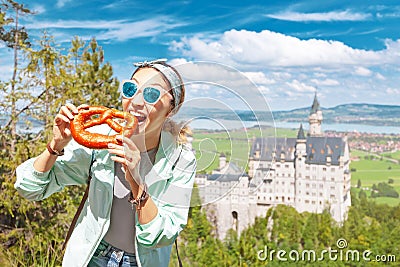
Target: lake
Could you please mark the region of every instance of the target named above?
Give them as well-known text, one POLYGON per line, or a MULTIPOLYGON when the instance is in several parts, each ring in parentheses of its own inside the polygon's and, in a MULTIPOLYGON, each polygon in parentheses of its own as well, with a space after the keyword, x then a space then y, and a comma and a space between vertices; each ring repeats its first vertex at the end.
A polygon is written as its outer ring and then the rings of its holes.
MULTIPOLYGON (((225 119, 199 118, 191 121, 189 124, 191 128, 196 129, 222 130, 224 129, 228 130, 244 128, 249 128, 257 125, 256 121, 227 120, 225 119)), ((354 124, 340 123, 332 124, 322 123, 322 130, 325 131, 331 130, 341 132, 353 132, 355 131, 365 133, 373 133, 400 134, 400 127, 388 126, 378 126, 359 124, 354 124)), ((42 129, 42 124, 35 120, 31 120, 32 128, 27 128, 25 124, 21 122, 18 125, 18 133, 27 133, 31 132, 36 133, 42 129)), ((275 121, 275 127, 281 128, 299 129, 300 123, 296 122, 285 122, 275 121)), ((260 125, 265 126, 273 126, 273 122, 259 122, 260 125)), ((308 131, 308 122, 303 123, 303 128, 308 131)), ((4 125, 5 120, 0 120, 0 125, 4 125)))

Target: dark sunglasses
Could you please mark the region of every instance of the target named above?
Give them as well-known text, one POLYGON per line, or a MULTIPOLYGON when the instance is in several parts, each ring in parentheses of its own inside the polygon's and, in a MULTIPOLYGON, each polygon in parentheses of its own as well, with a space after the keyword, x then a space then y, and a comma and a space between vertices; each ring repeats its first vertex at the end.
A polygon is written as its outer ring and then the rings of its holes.
MULTIPOLYGON (((139 90, 137 85, 134 81, 130 80, 125 80, 120 83, 120 89, 124 98, 131 99, 134 97, 139 90)), ((161 90, 158 89, 153 87, 145 87, 142 92, 144 101, 149 104, 154 104, 160 99, 161 95, 161 90)))

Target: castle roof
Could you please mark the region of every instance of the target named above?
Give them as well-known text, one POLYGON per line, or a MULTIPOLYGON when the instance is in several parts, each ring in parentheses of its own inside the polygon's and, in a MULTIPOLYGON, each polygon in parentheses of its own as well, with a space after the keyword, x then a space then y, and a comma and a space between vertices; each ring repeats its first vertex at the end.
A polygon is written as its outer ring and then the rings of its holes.
POLYGON ((311 136, 307 138, 306 155, 307 153, 306 163, 313 164, 327 164, 327 158, 329 157, 331 158, 330 163, 332 165, 339 165, 339 158, 344 155, 345 143, 343 139, 339 137, 318 137, 311 136))
MULTIPOLYGON (((303 138, 306 139, 306 164, 327 164, 328 161, 332 165, 339 165, 339 158, 344 155, 346 143, 341 137, 323 137, 309 136, 303 138), (330 157, 330 160, 326 160, 330 157)), ((283 154, 285 161, 292 162, 294 161, 294 155, 297 138, 256 138, 253 144, 249 155, 255 157, 257 149, 261 155, 259 156, 261 161, 267 161, 280 160, 283 154)))
POLYGON ((301 139, 302 140, 306 139, 305 136, 302 124, 300 124, 300 127, 297 135, 297 139, 301 139))
POLYGON ((250 152, 250 156, 254 156, 256 151, 259 150, 260 152, 260 160, 269 161, 273 161, 273 155, 275 152, 275 159, 281 159, 282 154, 286 161, 294 161, 294 151, 297 138, 256 138, 253 144, 250 152))
POLYGON ((208 176, 207 180, 214 181, 224 182, 239 181, 240 177, 244 176, 246 175, 244 171, 239 168, 235 163, 229 161, 228 166, 223 173, 212 174, 208 176))
POLYGON ((310 114, 316 113, 316 112, 320 110, 320 105, 317 99, 317 93, 315 93, 314 99, 311 109, 310 114))

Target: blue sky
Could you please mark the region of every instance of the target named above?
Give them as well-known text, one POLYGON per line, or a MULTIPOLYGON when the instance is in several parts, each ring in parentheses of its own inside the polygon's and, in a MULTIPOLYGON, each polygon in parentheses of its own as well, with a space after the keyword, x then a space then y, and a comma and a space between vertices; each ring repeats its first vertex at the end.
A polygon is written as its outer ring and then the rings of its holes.
MULTIPOLYGON (((315 90, 323 107, 330 107, 346 103, 367 103, 400 105, 400 4, 395 1, 327 1, 189 1, 126 1, 30 0, 25 2, 27 7, 36 11, 36 15, 22 18, 22 24, 30 30, 33 41, 38 40, 45 28, 62 46, 67 46, 74 35, 86 40, 96 37, 105 52, 105 58, 113 65, 116 76, 120 79, 128 78, 133 70, 132 62, 166 57, 174 64, 195 61, 207 61, 225 64, 238 70, 255 83, 258 89, 264 96, 272 110, 287 110, 311 105, 315 90)), ((7 48, 0 46, 0 78, 10 77, 12 56, 7 48)), ((206 86, 198 86, 188 90, 188 98, 212 97, 215 91, 206 86)), ((221 77, 215 79, 224 79, 224 73, 220 73, 221 77)), ((203 75, 211 75, 206 70, 203 75)))

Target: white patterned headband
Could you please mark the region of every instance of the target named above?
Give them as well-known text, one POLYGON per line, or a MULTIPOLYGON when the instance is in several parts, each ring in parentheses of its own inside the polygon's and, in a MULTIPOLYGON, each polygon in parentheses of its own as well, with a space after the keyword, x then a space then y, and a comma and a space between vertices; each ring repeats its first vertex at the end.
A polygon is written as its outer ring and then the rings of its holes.
POLYGON ((134 63, 134 67, 135 66, 139 68, 146 67, 150 67, 155 69, 161 72, 166 78, 169 82, 171 86, 174 99, 175 109, 179 108, 179 104, 180 102, 183 89, 183 84, 181 79, 175 71, 170 67, 164 64, 167 60, 168 59, 162 58, 164 59, 159 59, 152 61, 146 61, 134 63))

